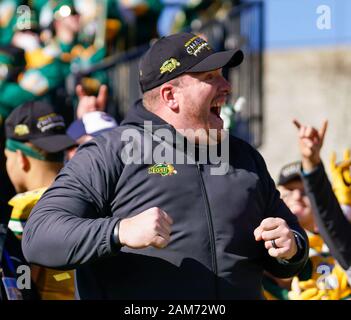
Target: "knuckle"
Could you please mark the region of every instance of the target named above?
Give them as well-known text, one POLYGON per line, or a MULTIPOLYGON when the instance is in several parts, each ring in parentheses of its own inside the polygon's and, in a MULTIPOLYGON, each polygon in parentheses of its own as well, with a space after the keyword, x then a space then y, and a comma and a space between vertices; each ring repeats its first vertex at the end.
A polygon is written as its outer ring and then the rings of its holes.
POLYGON ((292 240, 290 239, 289 238, 286 242, 288 248, 290 248, 292 245, 292 240))
POLYGON ((282 235, 285 237, 289 237, 290 231, 288 228, 283 228, 282 231, 282 235))
POLYGON ((263 231, 265 232, 262 232, 261 236, 263 240, 267 241, 268 240, 267 233, 268 232, 263 231))
POLYGON ((281 225, 285 223, 285 220, 281 218, 277 217, 273 219, 276 219, 274 221, 279 225, 281 225))
POLYGON ((162 240, 159 241, 159 247, 162 248, 166 247, 168 243, 167 241, 162 239, 162 240))
POLYGON ((160 216, 160 213, 156 210, 155 210, 152 212, 152 216, 154 220, 159 220, 160 216))
POLYGON ((156 232, 158 228, 158 224, 156 220, 153 220, 151 223, 151 227, 153 232, 156 232))
POLYGON ((155 223, 160 223, 161 219, 160 215, 156 213, 154 216, 154 219, 155 223))
POLYGON ((288 228, 285 228, 284 231, 285 236, 290 238, 291 232, 292 231, 288 228))
POLYGON ((276 257, 277 255, 276 249, 272 248, 271 247, 268 251, 269 255, 273 257, 276 257))

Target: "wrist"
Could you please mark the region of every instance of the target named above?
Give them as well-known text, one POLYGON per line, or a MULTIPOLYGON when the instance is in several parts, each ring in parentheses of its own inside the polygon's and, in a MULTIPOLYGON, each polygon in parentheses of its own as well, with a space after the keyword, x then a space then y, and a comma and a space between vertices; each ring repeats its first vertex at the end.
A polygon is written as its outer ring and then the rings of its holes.
POLYGON ((120 239, 120 235, 119 231, 120 227, 120 224, 122 220, 118 220, 116 224, 113 231, 113 241, 116 246, 120 248, 123 246, 123 245, 120 239))
POLYGON ((317 158, 313 159, 302 158, 302 162, 301 160, 303 172, 306 173, 313 171, 321 162, 321 160, 319 156, 317 158))
POLYGON ((292 257, 288 258, 277 258, 278 262, 283 264, 296 263, 301 261, 305 254, 306 247, 305 246, 303 243, 303 241, 300 237, 298 233, 296 231, 292 230, 294 236, 294 240, 296 245, 296 251, 294 255, 292 257))
POLYGON ((118 231, 118 234, 119 242, 121 246, 125 246, 126 244, 124 236, 125 225, 126 225, 128 219, 123 219, 119 221, 115 228, 116 230, 118 227, 117 233, 118 231))
POLYGON ((300 260, 303 257, 305 248, 303 242, 303 241, 300 237, 297 232, 293 230, 292 232, 293 232, 295 242, 296 246, 296 252, 289 260, 290 263, 292 259, 294 261, 300 260))

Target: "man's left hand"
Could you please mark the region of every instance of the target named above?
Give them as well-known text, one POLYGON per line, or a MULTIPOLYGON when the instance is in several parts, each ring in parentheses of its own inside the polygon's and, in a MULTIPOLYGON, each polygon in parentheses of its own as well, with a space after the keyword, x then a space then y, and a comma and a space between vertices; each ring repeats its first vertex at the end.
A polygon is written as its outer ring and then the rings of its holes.
POLYGON ((255 240, 259 241, 263 240, 266 248, 270 256, 274 257, 288 260, 295 256, 298 250, 294 234, 287 224, 286 221, 280 218, 275 218, 271 217, 263 220, 260 225, 254 231, 255 240))

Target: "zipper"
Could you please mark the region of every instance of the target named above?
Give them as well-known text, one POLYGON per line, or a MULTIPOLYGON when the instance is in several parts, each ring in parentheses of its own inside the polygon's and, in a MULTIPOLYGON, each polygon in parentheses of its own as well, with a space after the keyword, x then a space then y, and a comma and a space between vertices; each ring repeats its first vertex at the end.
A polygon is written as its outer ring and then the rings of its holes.
MULTIPOLYGON (((201 166, 202 165, 197 162, 196 161, 198 171, 200 178, 200 182, 201 188, 205 202, 206 214, 208 225, 209 231, 210 243, 212 259, 212 267, 216 277, 218 276, 218 271, 217 260, 215 244, 213 222, 208 199, 203 178, 201 171, 201 166)), ((217 282, 215 279, 215 296, 217 299, 218 295, 218 293, 217 282)))

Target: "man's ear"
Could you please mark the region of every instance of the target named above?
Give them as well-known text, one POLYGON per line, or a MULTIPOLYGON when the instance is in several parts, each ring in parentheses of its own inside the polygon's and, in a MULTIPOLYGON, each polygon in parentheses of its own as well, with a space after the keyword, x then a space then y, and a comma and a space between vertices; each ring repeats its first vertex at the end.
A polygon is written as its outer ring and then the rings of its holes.
POLYGON ((16 150, 17 164, 22 170, 26 172, 29 171, 30 167, 30 162, 27 156, 21 151, 20 150, 16 150))
POLYGON ((174 86, 170 83, 164 83, 160 88, 160 96, 163 103, 165 105, 174 111, 177 111, 179 106, 178 101, 176 98, 175 91, 175 86, 174 86))

